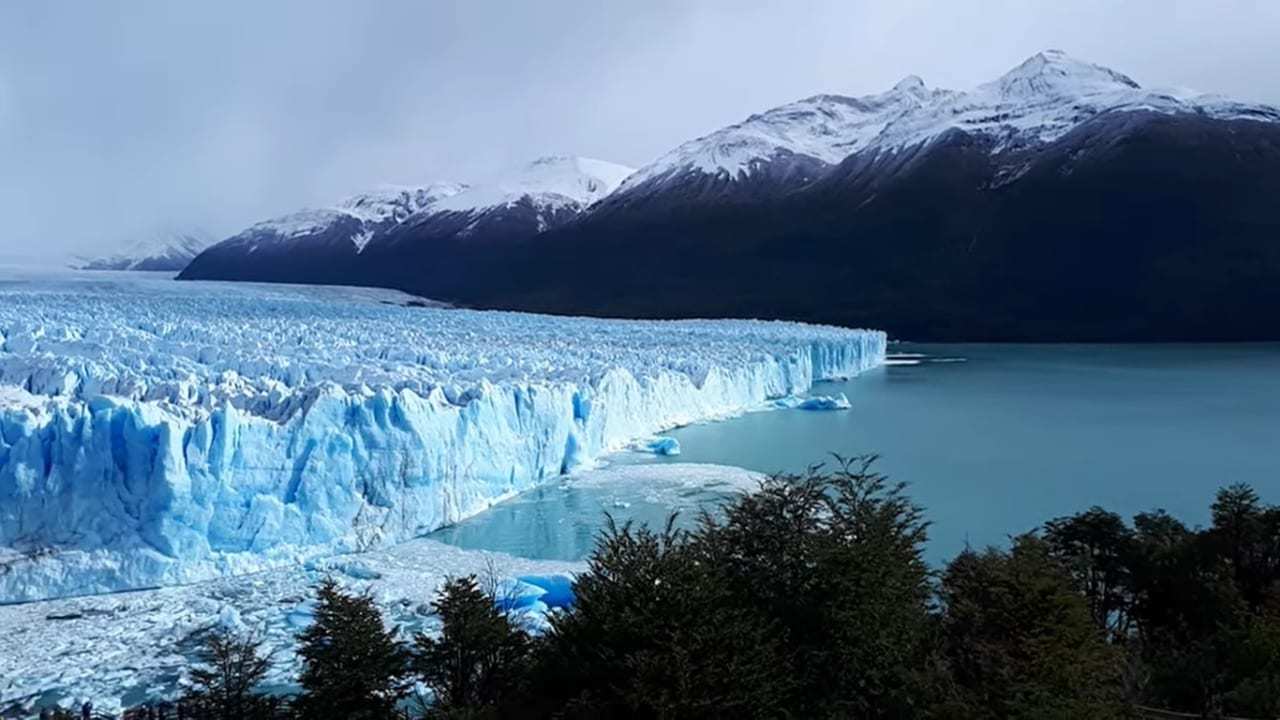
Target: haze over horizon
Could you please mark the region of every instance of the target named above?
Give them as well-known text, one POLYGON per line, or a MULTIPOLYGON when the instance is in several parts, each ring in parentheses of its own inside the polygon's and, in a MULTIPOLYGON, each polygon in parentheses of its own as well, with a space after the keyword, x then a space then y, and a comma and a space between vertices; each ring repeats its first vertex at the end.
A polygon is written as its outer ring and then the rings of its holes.
POLYGON ((7 5, 0 9, 0 203, 0 259, 57 259, 73 253, 107 252, 135 237, 167 228, 200 227, 222 237, 260 219, 307 206, 325 205, 378 184, 485 179, 511 166, 545 154, 579 154, 640 167, 680 143, 779 104, 821 92, 861 95, 883 91, 908 74, 920 75, 930 86, 965 89, 993 79, 1042 49, 1055 48, 1128 74, 1144 86, 1179 86, 1279 106, 1280 3, 1152 1, 1116 5, 1104 2, 816 2, 805 4, 658 1, 601 5, 560 1, 511 6, 494 2, 381 3, 375 12, 356 2, 178 5, 159 2, 7 5))

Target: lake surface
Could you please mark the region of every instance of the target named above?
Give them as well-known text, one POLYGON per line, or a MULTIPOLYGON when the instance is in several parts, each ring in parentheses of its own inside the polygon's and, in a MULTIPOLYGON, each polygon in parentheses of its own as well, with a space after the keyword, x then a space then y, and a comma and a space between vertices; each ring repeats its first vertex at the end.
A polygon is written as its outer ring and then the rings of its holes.
MULTIPOLYGON (((1003 544, 1010 535, 1033 529, 1047 519, 1100 505, 1125 515, 1161 507, 1190 524, 1207 524, 1209 505, 1218 487, 1237 482, 1251 483, 1268 502, 1280 503, 1280 345, 903 345, 892 347, 891 353, 922 353, 919 364, 886 366, 846 382, 820 384, 814 395, 847 394, 853 408, 843 411, 778 410, 752 413, 726 421, 687 427, 668 433, 679 440, 683 453, 674 459, 628 453, 611 459, 619 463, 699 462, 735 465, 764 472, 799 471, 831 455, 880 454, 877 470, 909 484, 909 493, 933 521, 928 557, 938 563, 967 545, 1003 544)), ((527 494, 437 535, 443 541, 537 558, 578 559, 590 551, 590 539, 602 525, 604 508, 625 514, 635 506, 640 521, 661 517, 666 509, 628 488, 573 491, 571 486, 554 485, 527 494)), ((695 499, 712 503, 724 496, 707 491, 695 499)))

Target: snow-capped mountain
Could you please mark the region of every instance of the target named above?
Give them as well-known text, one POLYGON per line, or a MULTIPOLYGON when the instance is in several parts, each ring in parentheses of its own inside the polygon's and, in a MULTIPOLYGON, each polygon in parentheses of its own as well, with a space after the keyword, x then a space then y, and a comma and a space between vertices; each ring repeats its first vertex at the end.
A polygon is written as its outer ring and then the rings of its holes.
POLYGON ((467 190, 467 185, 455 183, 437 183, 419 187, 384 186, 373 191, 350 197, 329 208, 308 209, 260 222, 220 244, 226 247, 234 247, 246 253, 256 253, 264 246, 292 246, 300 242, 316 244, 335 242, 341 245, 349 242, 351 252, 359 253, 375 233, 402 222, 415 214, 431 208, 441 201, 467 190))
POLYGON ((484 239, 500 231, 503 238, 532 236, 571 220, 596 201, 613 191, 633 169, 605 161, 569 156, 541 157, 494 183, 472 184, 444 182, 421 187, 388 187, 344 200, 333 207, 297 212, 257 224, 206 251, 180 276, 185 279, 245 279, 348 284, 379 284, 364 254, 387 256, 387 248, 404 248, 406 243, 457 238, 484 239))
POLYGON ((346 238, 342 255, 329 257, 314 243, 270 262, 241 254, 214 263, 223 245, 204 253, 183 276, 382 285, 462 304, 560 313, 647 317, 736 316, 799 319, 878 328, 921 339, 1280 339, 1269 318, 1280 311, 1280 258, 1274 235, 1280 224, 1280 109, 1187 91, 1146 88, 1125 74, 1051 50, 1039 53, 991 81, 964 91, 935 89, 911 75, 883 93, 859 97, 819 95, 766 111, 677 147, 634 173, 566 158, 537 162, 508 181, 461 190, 370 236, 358 254, 346 238))
POLYGON ((197 255, 215 243, 215 238, 207 232, 196 229, 165 231, 135 240, 123 249, 113 255, 75 261, 74 265, 80 269, 93 270, 134 270, 157 271, 180 271, 197 255))
POLYGON ((528 246, 468 258, 468 275, 458 281, 426 277, 418 285, 399 279, 396 286, 466 304, 544 312, 642 317, 773 317, 886 328, 895 335, 921 339, 1007 340, 1280 339, 1273 317, 1280 311, 1280 209, 1280 109, 1182 90, 1149 89, 1122 73, 1052 50, 1031 57, 997 79, 966 91, 932 89, 912 76, 883 93, 864 97, 818 96, 766 111, 678 147, 629 177, 622 186, 581 218, 528 246))
POLYGON ((1273 107, 1235 102, 1220 96, 1199 94, 1182 89, 1145 89, 1129 77, 1108 68, 1075 59, 1056 49, 1035 55, 993 82, 987 83, 970 92, 947 94, 938 104, 904 116, 867 143, 869 147, 896 149, 921 144, 953 129, 998 138, 994 152, 1052 142, 1085 121, 1104 113, 1146 111, 1169 115, 1188 114, 1223 120, 1246 119, 1280 122, 1280 110, 1273 107))
POLYGON ((687 174, 700 174, 730 180, 744 179, 772 163, 793 163, 807 161, 820 167, 834 164, 866 146, 893 122, 921 108, 934 105, 956 94, 949 91, 928 89, 919 77, 909 76, 885 93, 855 98, 825 94, 804 99, 754 115, 743 121, 681 145, 635 173, 622 185, 621 194, 649 185, 673 181, 687 174))
POLYGON ((723 181, 743 181, 768 168, 806 163, 807 172, 790 176, 793 181, 806 182, 853 154, 866 151, 898 151, 927 143, 953 129, 994 138, 993 152, 1053 142, 1087 119, 1110 112, 1148 111, 1166 114, 1192 114, 1218 119, 1280 120, 1280 109, 1236 102, 1222 97, 1172 89, 1146 89, 1119 72, 1071 57, 1058 49, 1034 55, 998 79, 966 92, 928 88, 920 77, 909 75, 885 93, 859 97, 819 95, 775 108, 682 145, 631 175, 618 194, 621 199, 631 193, 652 193, 668 186, 706 176, 723 181))
POLYGON ((532 234, 540 233, 580 213, 615 190, 635 169, 602 160, 572 156, 547 156, 533 161, 494 183, 470 186, 432 207, 431 212, 421 213, 407 226, 422 226, 438 216, 456 212, 468 216, 469 220, 460 232, 464 235, 475 234, 486 220, 492 221, 494 214, 505 214, 522 207, 532 211, 532 234))

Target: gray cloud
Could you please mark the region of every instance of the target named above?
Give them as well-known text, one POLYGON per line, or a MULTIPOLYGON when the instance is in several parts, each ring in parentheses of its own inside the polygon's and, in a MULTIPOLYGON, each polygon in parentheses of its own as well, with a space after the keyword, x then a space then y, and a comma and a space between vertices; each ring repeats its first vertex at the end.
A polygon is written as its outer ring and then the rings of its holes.
POLYGON ((992 78, 1039 50, 1052 46, 1118 69, 1149 85, 1177 85, 1280 105, 1280 2, 993 0, 776 2, 660 0, 625 2, 351 1, 174 3, 161 0, 78 3, 56 1, 0 5, 0 254, 48 256, 111 246, 161 226, 201 225, 219 234, 294 207, 322 204, 378 183, 483 178, 538 154, 572 152, 640 166, 677 143, 760 110, 816 92, 877 93, 911 72, 938 86, 966 88, 992 78))

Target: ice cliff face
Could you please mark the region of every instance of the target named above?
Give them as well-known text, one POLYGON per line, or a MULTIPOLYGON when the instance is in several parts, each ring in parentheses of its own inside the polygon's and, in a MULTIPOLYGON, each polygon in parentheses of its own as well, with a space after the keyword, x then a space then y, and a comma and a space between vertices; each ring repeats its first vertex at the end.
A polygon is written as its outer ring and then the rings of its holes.
POLYGON ((0 595, 0 601, 17 601, 183 582, 253 570, 335 551, 360 550, 401 541, 482 510, 489 504, 667 427, 742 411, 772 399, 805 391, 815 380, 858 373, 882 361, 886 337, 880 332, 754 321, 629 322, 405 307, 394 293, 373 303, 367 290, 345 298, 342 291, 129 280, 115 282, 58 280, 13 282, 0 286, 0 595))

